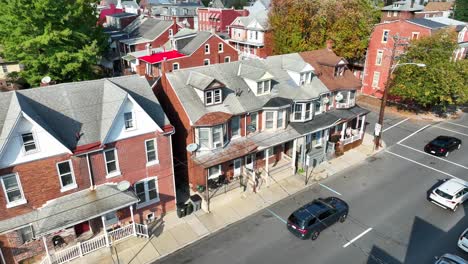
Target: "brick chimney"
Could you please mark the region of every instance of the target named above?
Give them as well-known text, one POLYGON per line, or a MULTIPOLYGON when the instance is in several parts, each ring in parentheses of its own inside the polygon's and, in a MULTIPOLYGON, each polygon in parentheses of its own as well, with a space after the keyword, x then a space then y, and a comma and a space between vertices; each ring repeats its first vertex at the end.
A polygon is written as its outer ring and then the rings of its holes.
POLYGON ((330 39, 326 41, 326 47, 328 51, 332 51, 333 49, 334 41, 330 39))

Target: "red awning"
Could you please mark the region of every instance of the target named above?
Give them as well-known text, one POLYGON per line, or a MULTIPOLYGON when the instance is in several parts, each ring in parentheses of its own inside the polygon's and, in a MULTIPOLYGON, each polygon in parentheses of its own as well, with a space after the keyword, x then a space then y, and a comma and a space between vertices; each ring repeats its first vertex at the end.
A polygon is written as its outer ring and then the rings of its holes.
POLYGON ((174 50, 170 51, 158 53, 157 53, 150 55, 144 56, 137 58, 148 63, 153 64, 158 63, 164 60, 165 57, 167 61, 168 60, 173 59, 186 56, 187 55, 177 52, 179 51, 174 50))
POLYGON ((220 15, 218 12, 217 14, 214 14, 216 15, 212 18, 216 19, 219 19, 220 15))

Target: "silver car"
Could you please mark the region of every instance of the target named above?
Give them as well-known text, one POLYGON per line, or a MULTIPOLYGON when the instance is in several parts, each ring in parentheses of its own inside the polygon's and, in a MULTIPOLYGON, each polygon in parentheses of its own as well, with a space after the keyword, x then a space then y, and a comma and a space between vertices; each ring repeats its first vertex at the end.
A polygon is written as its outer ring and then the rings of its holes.
POLYGON ((451 254, 447 253, 438 258, 436 257, 437 260, 436 260, 435 264, 468 264, 468 262, 464 259, 458 256, 451 254))
POLYGON ((463 250, 463 251, 468 252, 468 227, 460 236, 458 242, 458 247, 463 250))

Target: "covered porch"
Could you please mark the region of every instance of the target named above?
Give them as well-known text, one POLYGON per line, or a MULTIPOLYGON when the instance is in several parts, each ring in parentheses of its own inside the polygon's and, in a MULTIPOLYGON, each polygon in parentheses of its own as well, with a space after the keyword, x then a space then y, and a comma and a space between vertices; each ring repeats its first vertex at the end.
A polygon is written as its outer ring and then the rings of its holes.
POLYGON ((361 144, 365 132, 366 126, 366 116, 369 111, 365 109, 358 106, 356 106, 350 109, 337 109, 332 113, 341 119, 341 120, 338 124, 330 129, 330 142, 337 145, 335 145, 336 154, 340 155, 344 152, 356 147, 361 144))

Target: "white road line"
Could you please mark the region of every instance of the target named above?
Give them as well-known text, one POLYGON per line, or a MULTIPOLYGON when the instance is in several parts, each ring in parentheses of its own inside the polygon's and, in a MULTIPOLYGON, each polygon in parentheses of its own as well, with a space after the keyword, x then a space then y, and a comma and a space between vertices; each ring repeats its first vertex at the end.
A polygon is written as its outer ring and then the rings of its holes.
POLYGON ((443 123, 448 123, 454 125, 466 128, 468 128, 468 126, 463 125, 452 122, 447 121, 443 123))
POLYGON ((408 136, 404 138, 397 143, 398 144, 402 142, 416 134, 430 126, 432 125, 430 124, 428 125, 427 125, 419 129, 408 136))
POLYGON ((333 192, 341 196, 342 194, 325 185, 321 183, 318 184, 325 188, 331 191, 332 192, 333 192))
POLYGON ((393 155, 406 160, 414 163, 424 167, 435 171, 440 173, 444 174, 453 178, 459 179, 459 178, 455 176, 445 172, 431 167, 421 163, 405 157, 398 154, 392 152, 388 150, 385 150, 385 152, 386 152, 393 155))
POLYGON ((449 160, 438 157, 425 152, 412 147, 406 145, 401 143, 398 143, 398 145, 408 148, 421 153, 437 159, 447 162, 460 167, 468 170, 468 167, 462 165, 451 161, 449 160))
POLYGON ((362 233, 350 241, 344 245, 343 244, 343 248, 345 248, 357 240, 363 236, 367 233, 371 231, 374 228, 369 228, 362 233))
POLYGON ((434 127, 448 131, 450 131, 450 132, 466 136, 468 137, 468 134, 463 133, 449 129, 441 127, 442 126, 434 126, 434 127))
POLYGON ((383 132, 385 132, 390 129, 406 121, 410 119, 411 118, 407 118, 403 120, 387 128, 382 131, 383 132))
POLYGON ((282 222, 286 224, 287 224, 287 221, 282 218, 275 213, 271 210, 267 208, 264 210, 267 210, 269 212, 278 219, 282 222))

